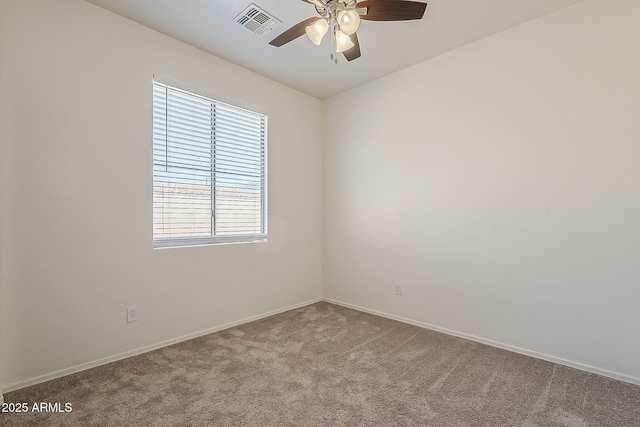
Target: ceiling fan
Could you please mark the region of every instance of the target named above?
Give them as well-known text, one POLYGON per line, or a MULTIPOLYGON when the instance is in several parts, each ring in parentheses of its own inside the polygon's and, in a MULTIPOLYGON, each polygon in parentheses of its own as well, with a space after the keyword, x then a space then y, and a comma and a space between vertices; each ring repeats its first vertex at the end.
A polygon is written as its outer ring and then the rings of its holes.
MULTIPOLYGON (((360 46, 356 32, 359 27, 361 19, 373 21, 391 21, 418 20, 422 18, 427 7, 426 3, 404 0, 365 0, 361 1, 353 0, 301 0, 307 3, 313 4, 321 18, 312 17, 295 25, 272 40, 269 44, 279 47, 296 39, 306 33, 310 40, 316 45, 320 45, 323 38, 331 28, 334 37, 336 52, 343 54, 349 62, 361 56, 360 46)), ((337 63, 337 58, 332 53, 330 58, 337 63)))

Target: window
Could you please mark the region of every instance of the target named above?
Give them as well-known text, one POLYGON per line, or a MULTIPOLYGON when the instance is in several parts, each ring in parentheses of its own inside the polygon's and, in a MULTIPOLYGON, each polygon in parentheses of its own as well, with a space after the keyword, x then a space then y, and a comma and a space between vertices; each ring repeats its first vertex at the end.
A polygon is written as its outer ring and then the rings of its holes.
POLYGON ((154 81, 153 88, 153 232, 154 248, 262 241, 266 241, 266 146, 267 116, 216 101, 154 81))

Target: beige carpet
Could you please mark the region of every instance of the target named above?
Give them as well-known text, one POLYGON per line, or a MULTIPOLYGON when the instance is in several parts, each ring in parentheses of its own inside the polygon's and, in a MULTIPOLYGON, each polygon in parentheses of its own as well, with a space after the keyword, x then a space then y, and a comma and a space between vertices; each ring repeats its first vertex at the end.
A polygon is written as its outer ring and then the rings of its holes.
POLYGON ((0 414, 0 424, 4 426, 230 426, 243 425, 312 426, 316 425, 385 426, 640 426, 640 387, 595 375, 326 303, 319 303, 135 357, 6 394, 5 402, 26 402, 31 410, 33 403, 71 403, 73 411, 66 413, 31 413, 0 414))

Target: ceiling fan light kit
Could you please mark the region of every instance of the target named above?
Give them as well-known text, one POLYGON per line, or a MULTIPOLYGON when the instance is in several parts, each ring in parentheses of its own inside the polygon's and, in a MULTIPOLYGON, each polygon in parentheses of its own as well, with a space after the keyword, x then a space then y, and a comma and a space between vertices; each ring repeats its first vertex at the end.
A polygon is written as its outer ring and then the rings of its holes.
POLYGON ((338 24, 340 28, 346 35, 350 35, 354 33, 358 30, 360 23, 360 17, 358 12, 354 9, 339 11, 338 18, 338 24))
MULTIPOLYGON (((323 38, 332 26, 336 43, 336 52, 343 54, 349 62, 362 56, 356 31, 360 28, 361 20, 380 21, 391 21, 420 20, 424 15, 427 4, 408 0, 366 0, 358 2, 354 0, 301 0, 307 3, 313 4, 321 18, 310 18, 295 25, 272 40, 269 44, 279 47, 296 39, 306 33, 309 39, 316 45, 320 45, 323 38)), ((334 60, 333 53, 331 57, 334 60)))
POLYGON ((306 33, 309 39, 316 45, 320 45, 324 35, 328 32, 329 24, 325 18, 321 18, 314 23, 306 27, 306 33))
POLYGON ((335 29, 336 48, 336 52, 341 53, 350 49, 354 47, 355 45, 349 36, 339 29, 335 29))

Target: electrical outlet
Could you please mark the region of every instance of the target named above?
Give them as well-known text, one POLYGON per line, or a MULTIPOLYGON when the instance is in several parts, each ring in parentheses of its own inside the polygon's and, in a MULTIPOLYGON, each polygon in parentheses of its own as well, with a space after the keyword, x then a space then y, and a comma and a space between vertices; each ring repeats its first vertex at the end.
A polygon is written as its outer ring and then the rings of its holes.
POLYGON ((398 296, 402 295, 402 285, 400 284, 396 284, 395 287, 395 295, 399 295, 398 296))
POLYGON ((137 321, 137 311, 136 307, 131 307, 127 308, 127 321, 128 323, 132 322, 137 321))

